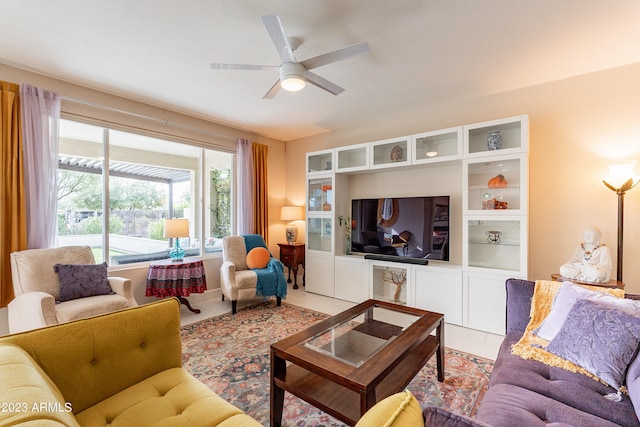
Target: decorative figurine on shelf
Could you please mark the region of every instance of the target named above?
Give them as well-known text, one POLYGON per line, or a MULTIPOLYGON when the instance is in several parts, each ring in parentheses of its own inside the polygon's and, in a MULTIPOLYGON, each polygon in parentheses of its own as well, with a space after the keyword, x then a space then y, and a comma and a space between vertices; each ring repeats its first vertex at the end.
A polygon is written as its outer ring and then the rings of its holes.
POLYGON ((560 273, 563 277, 580 281, 598 283, 609 282, 612 270, 612 263, 610 251, 601 240, 601 232, 597 227, 593 226, 584 230, 583 235, 584 240, 578 247, 572 258, 565 264, 560 267, 560 273))
POLYGON ((391 150, 390 157, 391 161, 394 162, 398 162, 403 160, 404 151, 402 147, 398 145, 397 145, 391 150))
POLYGON ((501 231, 497 231, 493 230, 495 231, 488 231, 486 232, 487 238, 487 242, 493 244, 500 244, 501 242, 501 237, 502 233, 501 231))

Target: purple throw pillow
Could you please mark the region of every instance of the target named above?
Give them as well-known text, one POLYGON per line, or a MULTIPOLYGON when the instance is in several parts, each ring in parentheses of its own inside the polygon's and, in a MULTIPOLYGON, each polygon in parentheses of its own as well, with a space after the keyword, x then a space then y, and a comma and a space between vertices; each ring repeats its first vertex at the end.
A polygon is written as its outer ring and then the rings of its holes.
POLYGON ((594 301, 600 303, 609 307, 621 310, 631 315, 640 316, 640 303, 629 299, 615 297, 604 292, 594 291, 572 283, 573 282, 564 282, 561 286, 553 302, 551 310, 539 328, 533 331, 534 334, 550 342, 556 335, 564 323, 567 316, 576 301, 582 299, 594 301))
POLYGON ((114 293, 109 284, 108 275, 107 262, 100 264, 58 264, 54 265, 54 269, 58 274, 60 282, 60 290, 59 301, 62 302, 75 299, 99 295, 110 295, 114 293))
POLYGON ((589 300, 578 300, 573 306, 559 332, 549 344, 546 350, 558 356, 570 361, 583 368, 617 390, 622 386, 628 366, 636 355, 640 339, 640 318, 589 300))

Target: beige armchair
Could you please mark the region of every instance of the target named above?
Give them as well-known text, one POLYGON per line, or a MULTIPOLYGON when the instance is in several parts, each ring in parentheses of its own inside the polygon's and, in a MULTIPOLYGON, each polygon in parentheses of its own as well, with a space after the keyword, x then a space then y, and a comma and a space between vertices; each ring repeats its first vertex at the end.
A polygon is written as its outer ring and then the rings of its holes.
POLYGON ((8 304, 8 320, 10 333, 20 332, 98 315, 139 305, 133 296, 130 279, 115 277, 107 278, 114 295, 97 295, 60 302, 60 280, 54 268, 55 264, 96 264, 90 246, 72 246, 47 249, 34 249, 15 252, 10 254, 15 299, 8 304))
POLYGON ((271 257, 267 268, 257 269, 250 269, 246 263, 247 254, 251 248, 256 246, 267 247, 260 235, 247 235, 245 236, 228 236, 223 238, 223 263, 220 270, 220 276, 222 299, 228 298, 232 303, 232 313, 236 313, 238 300, 254 298, 261 296, 265 297, 276 296, 278 306, 282 305, 280 300, 285 297, 287 292, 287 286, 284 274, 284 268, 279 260, 271 257))

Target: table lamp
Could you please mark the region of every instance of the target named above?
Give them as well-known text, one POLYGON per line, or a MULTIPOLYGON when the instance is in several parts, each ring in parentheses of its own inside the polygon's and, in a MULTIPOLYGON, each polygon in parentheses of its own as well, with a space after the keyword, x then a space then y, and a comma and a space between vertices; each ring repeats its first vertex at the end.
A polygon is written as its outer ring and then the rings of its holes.
POLYGON ((617 254, 617 280, 622 282, 623 250, 623 234, 624 212, 624 196, 626 192, 635 186, 640 182, 640 176, 634 173, 634 168, 637 161, 627 161, 611 164, 609 166, 609 174, 603 180, 604 184, 618 195, 618 231, 617 254))
POLYGON ((183 260, 185 252, 180 245, 180 241, 179 238, 189 236, 189 228, 188 219, 166 219, 164 223, 164 238, 175 238, 175 246, 168 252, 173 262, 179 262, 183 260))
POLYGON ((302 211, 301 207, 297 206, 283 206, 281 209, 280 219, 284 221, 292 221, 287 224, 286 229, 286 239, 289 244, 293 244, 297 241, 298 233, 298 228, 293 221, 300 220, 302 219, 302 211))

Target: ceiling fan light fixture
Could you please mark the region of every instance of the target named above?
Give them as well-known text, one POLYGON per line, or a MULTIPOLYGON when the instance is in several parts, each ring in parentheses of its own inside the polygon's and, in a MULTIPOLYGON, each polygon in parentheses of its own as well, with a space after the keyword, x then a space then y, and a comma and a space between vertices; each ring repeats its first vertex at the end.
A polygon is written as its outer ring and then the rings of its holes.
POLYGON ((280 81, 281 87, 285 90, 292 92, 296 92, 301 90, 305 87, 306 83, 304 76, 304 68, 301 64, 297 63, 287 63, 282 64, 280 68, 280 81))
POLYGON ((301 78, 297 76, 291 76, 281 81, 281 87, 285 90, 292 92, 296 92, 302 90, 306 86, 306 82, 301 78))

